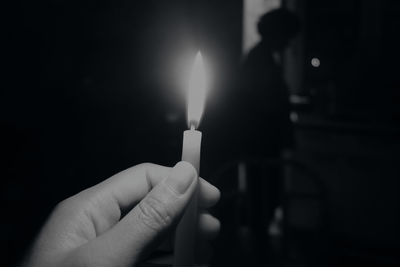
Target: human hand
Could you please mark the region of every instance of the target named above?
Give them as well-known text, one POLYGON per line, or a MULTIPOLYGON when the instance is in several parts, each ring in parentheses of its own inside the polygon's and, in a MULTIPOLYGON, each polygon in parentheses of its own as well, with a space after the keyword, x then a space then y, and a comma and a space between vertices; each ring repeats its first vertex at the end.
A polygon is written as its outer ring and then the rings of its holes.
MULTIPOLYGON (((178 221, 190 199, 197 185, 199 186, 199 208, 209 208, 217 202, 220 194, 218 189, 202 179, 195 179, 197 174, 193 166, 186 162, 180 162, 172 168, 147 163, 138 165, 121 172, 104 181, 73 196, 61 202, 57 206, 39 234, 30 254, 23 266, 30 267, 65 266, 94 266, 98 267, 113 266, 136 266, 162 242, 178 221)), ((199 236, 206 238, 212 238, 219 230, 219 221, 206 212, 199 213, 199 236)))

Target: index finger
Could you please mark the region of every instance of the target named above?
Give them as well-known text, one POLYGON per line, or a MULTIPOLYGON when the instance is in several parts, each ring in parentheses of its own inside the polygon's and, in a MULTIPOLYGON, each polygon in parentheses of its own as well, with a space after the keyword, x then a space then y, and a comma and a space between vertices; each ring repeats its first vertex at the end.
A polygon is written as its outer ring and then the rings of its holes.
MULTIPOLYGON (((82 192, 83 194, 88 193, 96 199, 101 199, 101 202, 108 201, 115 201, 118 205, 121 211, 126 211, 132 208, 144 198, 151 189, 164 179, 167 178, 172 168, 150 163, 144 163, 132 167, 118 173, 98 184, 82 192)), ((218 189, 200 177, 198 203, 201 208, 207 208, 212 206, 218 201, 220 194, 218 189)))
POLYGON ((172 168, 150 163, 144 163, 132 167, 118 173, 93 187, 96 196, 110 197, 117 202, 121 210, 125 210, 133 206, 134 206, 150 192, 153 187, 168 176, 172 168))

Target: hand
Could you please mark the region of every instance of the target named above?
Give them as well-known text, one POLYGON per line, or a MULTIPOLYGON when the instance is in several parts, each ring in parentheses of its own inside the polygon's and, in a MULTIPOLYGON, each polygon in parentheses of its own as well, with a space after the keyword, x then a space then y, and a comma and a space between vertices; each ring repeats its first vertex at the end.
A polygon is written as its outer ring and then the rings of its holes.
MULTIPOLYGON (((186 162, 179 162, 175 167, 171 168, 148 163, 135 166, 117 174, 108 179, 61 202, 55 209, 39 235, 24 266, 32 267, 63 266, 137 266, 152 250, 159 245, 176 224, 195 189, 199 185, 199 208, 207 208, 213 205, 218 201, 220 193, 216 188, 201 178, 196 180, 197 174, 193 166, 186 162)), ((203 237, 213 237, 219 230, 219 221, 207 213, 200 213, 199 218, 199 231, 203 237)))

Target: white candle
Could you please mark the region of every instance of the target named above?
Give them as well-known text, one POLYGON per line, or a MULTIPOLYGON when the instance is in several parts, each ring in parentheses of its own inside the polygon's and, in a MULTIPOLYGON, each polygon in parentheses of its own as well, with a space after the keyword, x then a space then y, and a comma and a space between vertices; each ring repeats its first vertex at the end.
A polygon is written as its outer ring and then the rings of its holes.
MULTIPOLYGON (((196 130, 198 126, 204 109, 205 91, 205 74, 201 54, 198 52, 195 60, 190 79, 188 98, 188 112, 187 116, 189 129, 184 132, 182 152, 182 160, 191 163, 199 174, 200 168, 201 132, 196 130)), ((196 242, 197 220, 197 189, 187 207, 183 216, 177 227, 175 238, 174 251, 174 267, 190 267, 194 265, 194 251, 196 242)))

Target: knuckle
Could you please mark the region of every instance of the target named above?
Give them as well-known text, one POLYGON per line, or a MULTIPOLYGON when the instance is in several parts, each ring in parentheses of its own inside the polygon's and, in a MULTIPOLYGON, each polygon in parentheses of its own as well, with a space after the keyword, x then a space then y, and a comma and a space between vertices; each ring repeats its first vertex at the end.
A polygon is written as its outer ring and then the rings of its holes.
POLYGON ((149 162, 146 162, 136 165, 137 168, 142 170, 145 171, 149 169, 153 166, 154 166, 154 164, 149 162))
POLYGON ((72 196, 65 199, 58 203, 53 210, 53 212, 57 213, 68 214, 71 216, 78 214, 82 211, 87 204, 88 200, 84 198, 78 194, 73 196, 72 196))
POLYGON ((154 230, 159 230, 171 224, 172 218, 170 213, 164 203, 160 200, 150 195, 138 204, 139 212, 139 220, 148 227, 154 230))
POLYGON ((74 197, 70 197, 61 201, 55 206, 55 210, 68 210, 74 205, 75 201, 74 197))

